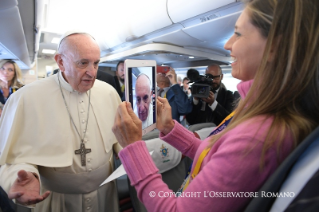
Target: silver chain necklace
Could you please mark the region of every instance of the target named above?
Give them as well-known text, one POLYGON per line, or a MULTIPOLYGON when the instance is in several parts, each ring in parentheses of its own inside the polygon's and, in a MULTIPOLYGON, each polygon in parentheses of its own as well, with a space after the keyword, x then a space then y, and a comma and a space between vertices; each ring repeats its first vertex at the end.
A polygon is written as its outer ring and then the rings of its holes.
POLYGON ((76 150, 75 149, 75 154, 80 154, 81 156, 81 164, 82 166, 86 166, 86 154, 91 152, 91 149, 86 149, 85 147, 84 140, 86 133, 88 124, 89 114, 90 105, 91 89, 89 92, 89 98, 88 109, 86 125, 84 133, 83 138, 81 136, 72 118, 68 107, 62 90, 60 81, 60 77, 58 74, 58 78, 60 90, 63 98, 64 102, 66 108, 71 121, 75 129, 81 140, 81 142, 80 149, 76 150))

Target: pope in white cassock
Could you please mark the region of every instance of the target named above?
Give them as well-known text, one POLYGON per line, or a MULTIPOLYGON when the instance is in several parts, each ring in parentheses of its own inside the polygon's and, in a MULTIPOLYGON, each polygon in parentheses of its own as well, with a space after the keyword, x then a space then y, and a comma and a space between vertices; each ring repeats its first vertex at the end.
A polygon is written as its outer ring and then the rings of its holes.
POLYGON ((15 199, 16 203, 29 207, 35 207, 35 211, 70 211, 74 212, 87 211, 99 212, 104 211, 118 211, 118 199, 115 182, 111 182, 99 187, 99 185, 113 172, 113 151, 118 152, 121 148, 112 132, 112 128, 117 108, 121 101, 115 89, 108 84, 95 79, 100 58, 100 48, 94 39, 86 33, 67 33, 61 41, 55 59, 61 71, 57 74, 25 86, 9 98, 3 112, 0 123, 0 185, 7 193, 10 199, 15 199))

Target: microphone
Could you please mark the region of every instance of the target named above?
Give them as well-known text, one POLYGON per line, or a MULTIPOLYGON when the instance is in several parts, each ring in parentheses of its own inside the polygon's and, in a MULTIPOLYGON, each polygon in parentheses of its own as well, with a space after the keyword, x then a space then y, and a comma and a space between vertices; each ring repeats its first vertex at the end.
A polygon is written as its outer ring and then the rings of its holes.
POLYGON ((195 69, 189 69, 187 72, 187 77, 191 80, 189 81, 193 82, 198 80, 200 76, 198 71, 195 69))

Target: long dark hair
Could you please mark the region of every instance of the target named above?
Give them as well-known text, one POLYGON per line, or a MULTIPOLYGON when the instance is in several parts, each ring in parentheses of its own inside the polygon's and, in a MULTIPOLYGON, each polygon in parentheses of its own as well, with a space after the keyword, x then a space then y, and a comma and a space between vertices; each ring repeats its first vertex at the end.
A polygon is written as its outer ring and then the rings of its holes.
MULTIPOLYGON (((279 0, 275 9, 274 17, 270 27, 266 46, 261 64, 257 72, 252 86, 245 99, 240 101, 234 117, 226 129, 212 138, 212 145, 222 136, 229 131, 245 121, 254 117, 261 115, 274 118, 266 137, 263 148, 261 158, 261 166, 263 166, 265 153, 275 141, 280 141, 277 143, 278 159, 280 153, 283 141, 288 133, 292 133, 294 148, 313 130, 319 125, 319 78, 318 74, 319 68, 319 1, 315 0, 279 0)), ((250 12, 252 17, 259 14, 258 11, 262 10, 268 4, 277 2, 273 0, 253 0, 248 3, 247 8, 250 12)))

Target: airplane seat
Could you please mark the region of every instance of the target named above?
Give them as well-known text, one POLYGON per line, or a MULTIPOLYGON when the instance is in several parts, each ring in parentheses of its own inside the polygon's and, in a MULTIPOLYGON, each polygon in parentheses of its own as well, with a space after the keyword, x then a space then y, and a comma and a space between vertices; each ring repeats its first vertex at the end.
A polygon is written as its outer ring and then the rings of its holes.
POLYGON ((143 134, 142 140, 146 141, 145 140, 155 139, 153 138, 158 138, 159 134, 159 130, 155 128, 155 129, 148 133, 144 135, 143 134))
MULTIPOLYGON (((117 189, 119 201, 119 211, 121 212, 128 211, 131 209, 132 209, 132 205, 130 196, 129 192, 129 188, 127 184, 127 175, 123 175, 115 180, 116 182, 117 189)), ((113 154, 114 164, 114 170, 115 170, 122 164, 119 158, 114 155, 113 154)), ((130 210, 132 211, 134 210, 130 210)))
MULTIPOLYGON (((318 175, 319 163, 319 126, 314 131, 305 138, 298 146, 282 163, 264 184, 258 192, 258 197, 253 198, 245 210, 245 212, 251 212, 258 211, 262 212, 275 211, 301 211, 319 211, 319 204, 318 200, 319 196, 318 183, 313 186, 312 176, 316 177, 318 175), (290 197, 275 197, 274 193, 290 195, 290 197), (271 194, 266 197, 261 194, 271 194), (307 197, 302 196, 307 193, 307 197), (295 209, 299 206, 299 210, 295 209)), ((318 181, 318 177, 315 179, 318 181)))
MULTIPOLYGON (((153 151, 152 157, 156 165, 159 169, 159 173, 161 173, 163 180, 173 192, 177 192, 182 184, 185 178, 189 168, 192 164, 192 160, 187 157, 183 157, 181 153, 176 149, 167 143, 158 138, 159 134, 158 129, 143 136, 143 139, 146 143, 147 147, 149 151, 153 151), (167 150, 171 157, 169 162, 165 162, 165 158, 166 157, 162 158, 163 154, 162 153, 163 149, 167 150)), ((216 125, 212 123, 200 123, 202 124, 191 125, 188 129, 198 135, 200 139, 206 138, 216 125)), ((128 178, 130 194, 135 211, 142 212, 147 212, 144 204, 139 201, 135 188, 130 185, 130 182, 128 178)))
MULTIPOLYGON (((143 136, 142 140, 144 140, 150 153, 153 150, 152 157, 155 164, 159 170, 159 172, 162 176, 163 181, 167 184, 169 188, 175 192, 179 189, 183 182, 185 178, 188 168, 191 164, 192 160, 187 157, 182 157, 182 153, 172 146, 164 141, 158 138, 159 136, 159 132, 157 129, 143 136)), ((129 190, 131 199, 133 204, 134 210, 140 212, 147 212, 145 206, 138 200, 137 193, 134 187, 130 185, 130 180, 128 179, 129 190)))
MULTIPOLYGON (((132 208, 132 201, 129 189, 130 191, 128 182, 127 184, 128 178, 127 174, 116 179, 117 185, 118 195, 119 197, 120 211, 126 211, 132 208)), ((159 134, 159 130, 155 129, 154 130, 144 135, 142 139, 144 140, 148 140, 156 138, 158 138, 159 134)), ((115 169, 119 167, 121 165, 121 161, 117 158, 114 158, 114 161, 115 169)))
POLYGON ((217 126, 213 123, 197 123, 199 124, 190 125, 188 129, 189 130, 195 133, 195 135, 197 134, 201 140, 203 140, 208 137, 208 136, 216 127, 217 126))

